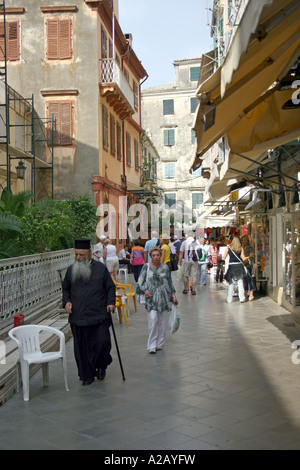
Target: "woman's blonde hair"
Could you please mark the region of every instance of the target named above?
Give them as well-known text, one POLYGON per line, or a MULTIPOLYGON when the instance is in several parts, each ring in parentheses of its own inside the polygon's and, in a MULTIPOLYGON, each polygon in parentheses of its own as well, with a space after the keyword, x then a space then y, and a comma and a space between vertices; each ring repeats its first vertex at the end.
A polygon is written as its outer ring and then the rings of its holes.
POLYGON ((149 253, 150 255, 151 258, 153 252, 156 251, 158 251, 160 254, 161 256, 161 249, 157 246, 151 248, 149 253))
POLYGON ((234 237, 231 243, 230 244, 230 248, 234 251, 241 254, 242 248, 241 242, 238 236, 234 236, 234 237))

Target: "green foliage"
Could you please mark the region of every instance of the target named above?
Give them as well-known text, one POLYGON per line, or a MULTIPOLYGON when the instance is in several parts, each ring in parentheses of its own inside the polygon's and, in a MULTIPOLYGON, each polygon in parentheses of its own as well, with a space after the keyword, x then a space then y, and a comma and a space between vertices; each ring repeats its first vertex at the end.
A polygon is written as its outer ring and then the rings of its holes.
POLYGON ((31 193, 27 191, 21 192, 14 196, 9 189, 4 188, 1 195, 0 202, 0 258, 3 259, 23 255, 25 251, 25 244, 24 239, 23 226, 21 218, 25 211, 32 197, 31 193))
POLYGON ((72 232, 71 228, 72 224, 72 214, 67 202, 63 201, 45 200, 39 203, 34 203, 26 212, 23 218, 25 236, 29 252, 34 253, 49 251, 54 251, 70 247, 72 243, 72 232))
POLYGON ((23 191, 15 195, 12 194, 11 191, 6 188, 4 188, 1 195, 0 204, 0 211, 4 212, 8 212, 18 217, 22 217, 24 215, 25 211, 29 204, 29 203, 33 196, 29 191, 23 191))
POLYGON ((69 202, 72 213, 72 232, 73 238, 84 237, 88 237, 92 239, 92 244, 95 240, 96 234, 96 227, 99 219, 96 215, 97 205, 93 202, 89 193, 79 196, 74 196, 69 202))
POLYGON ((75 196, 70 200, 66 201, 52 200, 45 200, 39 203, 34 204, 27 211, 22 219, 25 227, 25 237, 28 245, 28 249, 31 253, 35 253, 49 251, 54 251, 74 247, 74 238, 83 237, 90 237, 94 243, 95 236, 95 232, 98 220, 96 216, 96 205, 92 202, 90 194, 79 196, 75 196))
POLYGON ((14 215, 0 212, 0 258, 2 259, 19 256, 24 253, 23 232, 23 227, 22 223, 20 219, 14 215))
POLYGON ((0 199, 0 258, 8 258, 27 254, 58 250, 70 248, 74 246, 74 239, 80 237, 89 237, 94 244, 96 236, 96 228, 98 221, 96 214, 97 206, 93 201, 90 194, 75 196, 72 199, 64 201, 54 200, 44 200, 38 203, 33 203, 29 208, 28 205, 32 196, 29 192, 24 192, 13 195, 8 190, 4 189, 0 199))

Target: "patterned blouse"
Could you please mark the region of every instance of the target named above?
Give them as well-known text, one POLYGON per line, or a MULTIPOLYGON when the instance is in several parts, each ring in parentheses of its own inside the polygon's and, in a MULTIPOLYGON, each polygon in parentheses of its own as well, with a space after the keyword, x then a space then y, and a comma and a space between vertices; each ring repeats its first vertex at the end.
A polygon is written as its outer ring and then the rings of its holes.
POLYGON ((147 263, 142 268, 138 281, 139 287, 143 292, 148 289, 152 297, 150 298, 146 298, 146 302, 145 307, 147 311, 154 310, 158 312, 170 311, 172 305, 170 301, 171 295, 175 290, 172 280, 170 270, 166 264, 162 264, 156 268, 147 263), (147 276, 147 270, 148 272, 148 279, 147 276))

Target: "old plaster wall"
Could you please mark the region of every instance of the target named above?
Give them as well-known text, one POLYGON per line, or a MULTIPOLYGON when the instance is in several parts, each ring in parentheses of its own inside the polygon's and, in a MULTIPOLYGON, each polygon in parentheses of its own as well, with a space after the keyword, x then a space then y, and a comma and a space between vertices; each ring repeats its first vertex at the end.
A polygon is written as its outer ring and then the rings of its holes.
POLYGON ((8 63, 8 83, 26 98, 34 95, 34 105, 38 115, 42 118, 46 117, 46 100, 71 99, 73 103, 73 145, 54 147, 54 198, 69 198, 73 193, 82 194, 92 189, 91 183, 93 175, 99 173, 98 154, 99 143, 98 138, 98 49, 99 39, 97 31, 98 21, 97 13, 92 11, 82 0, 64 0, 63 6, 77 6, 77 11, 43 13, 40 7, 49 6, 49 1, 23 0, 16 6, 16 0, 6 0, 6 9, 19 6, 25 8, 24 13, 7 15, 7 19, 14 18, 20 18, 21 53, 20 60, 8 63), (52 61, 46 60, 46 49, 45 22, 46 18, 56 16, 71 17, 73 21, 73 58, 69 60, 52 61), (60 91, 56 96, 50 92, 60 91))

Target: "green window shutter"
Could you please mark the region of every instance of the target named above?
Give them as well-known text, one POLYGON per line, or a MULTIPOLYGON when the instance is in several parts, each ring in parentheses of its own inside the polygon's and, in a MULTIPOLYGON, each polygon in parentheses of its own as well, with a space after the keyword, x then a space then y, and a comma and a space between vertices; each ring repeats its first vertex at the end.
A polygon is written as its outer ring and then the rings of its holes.
POLYGON ((166 115, 174 114, 174 100, 172 99, 168 99, 170 100, 163 100, 163 114, 166 115))
POLYGON ((196 67, 191 67, 190 70, 190 81, 195 81, 199 82, 198 81, 200 70, 200 66, 196 67))
POLYGON ((173 163, 166 163, 165 166, 165 178, 174 178, 175 176, 175 164, 173 163))
POLYGON ((201 193, 192 193, 192 208, 195 209, 197 208, 197 205, 199 205, 203 203, 203 194, 201 193))
POLYGON ((175 144, 175 133, 174 129, 169 129, 171 130, 164 130, 164 146, 174 146, 175 144))
POLYGON ((198 98, 194 97, 193 96, 190 100, 190 103, 191 113, 195 113, 196 110, 199 102, 198 98))
POLYGON ((164 130, 164 146, 168 146, 168 130, 164 130))
POLYGON ((176 204, 176 193, 168 193, 166 194, 165 195, 165 204, 169 206, 170 207, 176 204))
POLYGON ((174 146, 175 144, 175 133, 174 129, 170 129, 172 130, 169 130, 169 146, 174 146))

